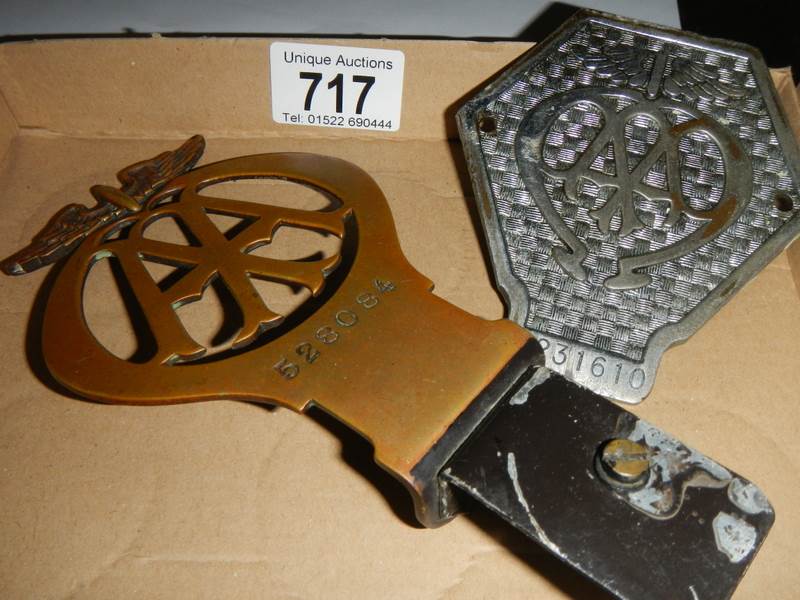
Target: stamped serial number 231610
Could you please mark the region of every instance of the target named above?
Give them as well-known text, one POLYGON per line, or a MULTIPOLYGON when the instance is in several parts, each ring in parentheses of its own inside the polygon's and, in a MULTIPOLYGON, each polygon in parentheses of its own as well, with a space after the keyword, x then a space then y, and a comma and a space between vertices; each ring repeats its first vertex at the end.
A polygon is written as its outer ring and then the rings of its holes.
POLYGON ((559 341, 552 341, 546 338, 536 336, 546 355, 548 364, 554 365, 558 370, 570 373, 576 377, 584 374, 584 379, 590 377, 596 380, 603 380, 606 384, 616 386, 623 385, 639 391, 644 385, 646 380, 646 373, 642 368, 625 361, 616 360, 589 350, 581 349, 559 341))

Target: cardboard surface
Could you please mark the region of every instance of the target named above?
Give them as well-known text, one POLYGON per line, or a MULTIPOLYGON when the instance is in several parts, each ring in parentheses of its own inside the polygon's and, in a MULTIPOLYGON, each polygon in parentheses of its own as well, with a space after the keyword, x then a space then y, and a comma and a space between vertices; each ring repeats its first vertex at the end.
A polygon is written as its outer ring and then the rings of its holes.
MULTIPOLYGON (((369 446, 328 417, 233 402, 143 408, 99 405, 74 399, 49 380, 37 355, 35 298, 47 275, 44 270, 22 278, 0 278, 3 358, 0 374, 0 598, 305 598, 512 599, 607 598, 605 594, 487 513, 461 517, 437 531, 416 528, 407 492, 372 463, 369 446)), ((89 185, 112 182, 118 168, 177 145, 189 133, 208 136, 205 162, 247 153, 301 150, 344 157, 370 172, 388 197, 403 248, 412 263, 436 283, 435 293, 484 318, 501 318, 504 308, 492 284, 472 210, 469 186, 459 144, 448 137, 451 104, 522 52, 527 45, 454 42, 349 42, 354 45, 380 44, 406 52, 406 93, 402 129, 397 135, 279 126, 270 120, 266 40, 180 40, 160 39, 51 42, 0 46, 0 123, 0 256, 24 246, 56 210, 68 202, 89 202, 89 185)), ((800 302, 786 253, 774 261, 686 343, 666 352, 652 395, 633 411, 761 485, 777 511, 776 525, 734 597, 788 599, 800 588, 800 453, 798 401, 800 384, 800 302)), ((96 320, 109 326, 120 319, 109 288, 100 288, 96 320)), ((122 343, 125 327, 108 343, 122 343)))
POLYGON ((444 110, 481 82, 532 46, 526 43, 483 43, 463 41, 437 41, 323 40, 324 44, 372 47, 384 45, 405 53, 406 72, 401 129, 394 134, 361 132, 329 128, 297 127, 288 130, 272 121, 269 84, 269 41, 264 39, 220 38, 181 39, 156 37, 151 39, 126 39, 110 41, 62 40, 8 44, 0 51, 0 76, 4 93, 21 126, 66 135, 137 137, 181 136, 186 132, 202 131, 206 137, 275 137, 342 138, 386 136, 394 140, 456 138, 453 118, 445 119, 444 110))

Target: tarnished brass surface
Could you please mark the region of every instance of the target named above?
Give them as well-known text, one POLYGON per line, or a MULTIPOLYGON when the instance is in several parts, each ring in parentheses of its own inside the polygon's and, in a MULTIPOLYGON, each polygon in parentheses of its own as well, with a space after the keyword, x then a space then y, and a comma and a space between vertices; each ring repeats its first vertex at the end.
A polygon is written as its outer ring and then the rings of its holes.
POLYGON ((190 171, 167 182, 137 210, 93 229, 67 260, 54 283, 44 316, 42 351, 50 371, 61 383, 83 396, 108 403, 163 404, 226 398, 275 403, 301 412, 314 403, 364 435, 374 444, 376 460, 418 494, 420 485, 410 471, 499 372, 532 338, 526 330, 506 320, 489 322, 469 314, 430 293, 433 284, 410 265, 400 250, 390 210, 377 184, 364 171, 342 160, 308 154, 263 154, 225 160, 190 171), (98 342, 87 325, 83 305, 83 286, 94 263, 115 256, 145 318, 158 348, 141 364, 116 357, 98 342), (220 277, 243 312, 244 322, 228 353, 202 358, 206 350, 189 336, 174 312, 180 305, 200 299, 208 284, 220 277), (311 185, 340 200, 332 210, 305 211, 206 196, 202 188, 226 180, 265 177, 282 178, 311 185), (251 283, 252 277, 301 286, 319 297, 336 268, 347 270, 332 296, 287 332, 264 344, 263 334, 281 325, 285 318, 267 308, 251 283), (282 225, 323 232, 340 237, 350 252, 315 261, 281 261, 250 254, 251 249, 270 242, 275 231, 282 225), (167 216, 181 222, 197 243, 179 246, 143 236, 150 224, 167 216), (143 267, 143 259, 191 270, 163 292, 143 267), (209 221, 208 212, 249 217, 250 225, 229 239, 209 221))

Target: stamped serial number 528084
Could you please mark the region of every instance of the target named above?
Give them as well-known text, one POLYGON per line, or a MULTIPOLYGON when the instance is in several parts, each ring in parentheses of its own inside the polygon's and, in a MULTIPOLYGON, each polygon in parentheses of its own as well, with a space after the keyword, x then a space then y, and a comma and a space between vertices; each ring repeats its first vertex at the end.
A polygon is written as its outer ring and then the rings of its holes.
POLYGON ((301 365, 306 366, 315 364, 322 357, 324 346, 334 346, 339 340, 344 330, 350 329, 357 326, 360 320, 359 312, 375 309, 380 303, 380 295, 394 291, 396 287, 393 282, 376 278, 373 282, 374 290, 365 291, 357 296, 352 307, 342 309, 336 312, 332 323, 321 326, 316 329, 312 340, 303 341, 294 347, 291 359, 284 355, 271 367, 286 380, 291 380, 297 377, 301 372, 301 365))

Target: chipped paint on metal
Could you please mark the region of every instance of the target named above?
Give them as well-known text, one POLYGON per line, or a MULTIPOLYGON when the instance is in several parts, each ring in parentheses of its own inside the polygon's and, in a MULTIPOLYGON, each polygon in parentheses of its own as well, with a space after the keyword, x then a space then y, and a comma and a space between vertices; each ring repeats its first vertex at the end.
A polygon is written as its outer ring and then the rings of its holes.
POLYGON ((772 507, 763 492, 751 482, 744 481, 738 478, 734 478, 731 483, 728 489, 728 494, 729 498, 734 505, 746 513, 752 515, 759 514, 763 512, 772 512, 772 507))
POLYGON ((719 512, 712 523, 717 548, 728 557, 731 562, 738 563, 747 558, 754 549, 757 541, 757 532, 755 528, 744 520, 725 512, 719 512))
POLYGON ((661 517, 669 513, 674 504, 673 491, 671 487, 660 488, 654 485, 654 476, 651 474, 650 478, 644 488, 630 492, 626 496, 627 501, 637 508, 652 516, 661 517))
POLYGON ((732 479, 732 473, 718 463, 693 449, 689 448, 676 439, 660 429, 643 420, 638 420, 629 437, 632 441, 642 441, 651 448, 655 450, 652 457, 652 461, 661 468, 663 481, 668 482, 676 474, 684 470, 689 466, 701 468, 717 480, 726 481, 732 479))
POLYGON ((513 406, 520 406, 525 404, 528 400, 530 392, 537 386, 549 379, 552 373, 549 369, 542 367, 537 369, 531 377, 514 395, 509 401, 509 404, 513 406))
POLYGON ((521 486, 519 482, 514 452, 509 452, 507 456, 507 471, 515 492, 518 501, 525 511, 530 522, 536 532, 536 536, 542 544, 558 556, 564 556, 559 547, 551 541, 544 530, 533 515, 530 505, 525 497, 521 486))
POLYGON ((732 480, 732 474, 719 464, 693 449, 689 448, 665 432, 639 419, 628 436, 630 440, 645 444, 650 451, 651 470, 647 483, 640 489, 620 492, 623 498, 633 506, 651 517, 662 519, 673 517, 679 511, 687 487, 703 487, 722 488, 732 480))

